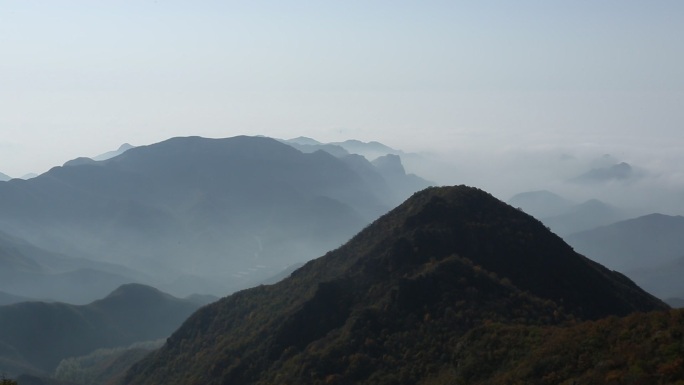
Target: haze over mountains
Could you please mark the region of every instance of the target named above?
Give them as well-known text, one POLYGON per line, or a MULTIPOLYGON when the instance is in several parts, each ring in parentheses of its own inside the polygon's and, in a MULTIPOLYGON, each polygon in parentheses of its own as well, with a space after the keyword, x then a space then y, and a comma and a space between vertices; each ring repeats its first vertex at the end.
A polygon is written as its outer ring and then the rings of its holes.
POLYGON ((642 287, 661 298, 666 299, 674 297, 684 298, 684 284, 681 279, 684 275, 684 217, 659 214, 652 214, 627 220, 570 235, 565 238, 577 251, 600 263, 622 272, 638 283, 642 287))
MULTIPOLYGON (((122 266, 113 277, 111 269, 96 269, 108 276, 91 280, 110 284, 91 295, 91 300, 126 280, 151 284, 178 295, 197 293, 226 294, 274 275, 290 264, 304 261, 338 246, 373 219, 429 183, 415 176, 406 175, 398 157, 388 160, 389 167, 377 167, 358 154, 338 158, 324 151, 304 153, 270 138, 242 137, 215 139, 191 137, 171 139, 154 145, 131 148, 123 146, 119 155, 102 161, 80 158, 28 181, 14 180, 0 184, 0 228, 27 243, 68 256, 122 266)), ((9 284, 6 290, 12 294, 38 296, 23 288, 12 291, 9 284)))
MULTIPOLYGON (((583 321, 668 308, 651 293, 675 305, 684 296, 679 277, 684 256, 679 218, 654 214, 636 218, 639 210, 599 199, 573 200, 545 189, 516 194, 506 205, 483 191, 465 186, 423 190, 384 216, 387 211, 431 182, 406 171, 405 160, 424 167, 433 160, 420 154, 408 154, 376 142, 353 141, 324 143, 308 138, 279 140, 263 137, 212 138, 186 137, 138 147, 125 145, 98 158, 76 158, 31 180, 0 181, 0 304, 0 322, 7 320, 7 336, 0 338, 0 367, 13 374, 32 373, 44 376, 23 381, 45 381, 63 358, 56 377, 82 384, 110 383, 156 345, 124 346, 169 335, 183 318, 166 317, 168 324, 157 322, 153 310, 171 302, 191 311, 216 298, 196 296, 183 301, 134 282, 147 284, 182 297, 195 293, 226 294, 261 283, 266 285, 230 296, 192 316, 158 353, 134 368, 123 383, 244 383, 303 382, 303 375, 328 383, 413 383, 424 381, 498 382, 485 367, 529 364, 526 358, 511 354, 498 356, 496 365, 473 355, 494 335, 503 337, 508 351, 527 350, 532 358, 554 348, 524 336, 535 335, 569 344, 566 335, 594 335, 596 326, 583 321), (41 334, 40 342, 53 341, 49 349, 35 344, 26 320, 36 317, 48 322, 39 326, 76 338, 83 329, 85 341, 78 350, 49 334, 41 334), (117 304, 93 311, 93 303, 117 304), (647 293, 620 272, 635 280, 647 293), (325 255, 301 267, 305 261, 325 255)), ((608 176, 581 182, 568 179, 566 186, 601 186, 639 184, 644 173, 627 178, 608 176)), ((601 378, 607 374, 590 366, 563 367, 578 356, 558 361, 566 378, 601 378)), ((680 315, 676 313, 643 316, 671 323, 675 336, 680 315)), ((592 176, 612 168, 614 158, 605 158, 588 170, 592 176)), ((649 350, 654 362, 644 373, 653 373, 669 359, 649 350)), ((624 319, 612 325, 618 330, 628 326, 643 321, 624 319)), ((594 353, 602 357, 622 354, 603 347, 594 353)), ((504 378, 532 378, 504 371, 504 378)), ((647 347, 641 335, 628 338, 647 347)), ((626 364, 616 364, 615 370, 626 370, 626 364)))
POLYGON ((150 278, 140 273, 120 265, 81 258, 75 258, 62 254, 45 250, 16 237, 0 232, 0 292, 5 292, 0 298, 0 304, 9 304, 29 300, 63 301, 75 304, 84 304, 104 296, 122 284, 143 281, 150 278))
POLYGON ((96 349, 125 346, 134 342, 160 339, 166 337, 182 323, 185 318, 206 302, 189 299, 179 299, 144 285, 130 284, 118 288, 104 298, 85 305, 77 306, 63 303, 29 302, 0 306, 0 370, 6 375, 16 375, 21 373, 42 374, 50 374, 64 358, 87 354, 96 349))
POLYGON ((635 210, 620 209, 597 199, 591 199, 581 203, 577 203, 546 190, 533 191, 517 194, 508 200, 509 204, 522 209, 526 212, 540 219, 556 233, 563 236, 609 224, 631 217, 635 210))

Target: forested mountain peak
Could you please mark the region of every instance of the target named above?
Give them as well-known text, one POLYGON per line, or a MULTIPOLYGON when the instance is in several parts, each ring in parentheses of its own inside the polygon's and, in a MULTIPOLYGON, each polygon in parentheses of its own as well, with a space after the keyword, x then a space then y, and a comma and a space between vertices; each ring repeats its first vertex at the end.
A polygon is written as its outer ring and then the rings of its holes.
POLYGON ((377 220, 341 247, 307 264, 279 283, 242 291, 198 311, 171 337, 162 349, 134 367, 127 377, 126 384, 193 384, 302 382, 361 383, 388 376, 409 384, 426 375, 430 366, 444 361, 464 333, 480 324, 493 321, 544 325, 564 323, 572 319, 590 319, 642 310, 667 309, 666 305, 641 290, 629 280, 574 253, 571 248, 534 218, 499 201, 484 191, 464 186, 427 189, 415 194, 403 204, 377 220), (415 358, 407 365, 406 356, 415 358))

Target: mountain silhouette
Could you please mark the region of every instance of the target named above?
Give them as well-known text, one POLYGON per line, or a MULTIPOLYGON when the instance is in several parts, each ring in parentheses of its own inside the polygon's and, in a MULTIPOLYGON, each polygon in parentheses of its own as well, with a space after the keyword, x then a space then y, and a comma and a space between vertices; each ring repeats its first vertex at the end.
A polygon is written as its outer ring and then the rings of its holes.
POLYGON ((183 320, 201 305, 193 301, 176 298, 150 287, 136 284, 123 285, 103 299, 81 306, 58 303, 36 302, 24 302, 0 307, 0 371, 9 374, 29 373, 38 374, 51 372, 63 358, 86 354, 98 348, 125 346, 137 341, 152 340, 165 337, 181 324, 183 320))
POLYGON ((8 181, 12 179, 10 176, 1 172, 0 173, 0 181, 8 181))
POLYGON ((597 264, 578 254, 536 219, 475 188, 460 186, 428 189, 420 192, 364 229, 344 245, 305 265, 277 284, 244 290, 199 310, 170 337, 164 347, 134 366, 123 381, 127 384, 318 383, 419 383, 444 366, 453 365, 451 358, 464 348, 460 343, 470 330, 495 322, 542 326, 642 311, 667 309, 666 305, 640 289, 628 279, 597 264))

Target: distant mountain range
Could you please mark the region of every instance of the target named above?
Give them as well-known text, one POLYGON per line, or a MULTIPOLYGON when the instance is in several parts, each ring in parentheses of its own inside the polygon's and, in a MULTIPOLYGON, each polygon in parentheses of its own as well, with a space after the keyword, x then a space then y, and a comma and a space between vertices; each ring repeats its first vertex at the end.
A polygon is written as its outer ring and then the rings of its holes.
MULTIPOLYGON (((132 367, 122 384, 318 383, 343 384, 425 383, 490 383, 527 354, 538 354, 544 342, 574 332, 573 344, 581 338, 594 338, 595 332, 567 328, 582 320, 625 315, 635 311, 665 310, 668 306, 643 291, 625 277, 579 255, 539 221, 480 190, 461 186, 427 189, 412 196, 406 202, 374 222, 341 247, 303 266, 278 284, 241 291, 199 310, 176 331, 162 348, 132 367)), ((592 360, 585 364, 570 352, 567 366, 581 375, 598 364, 592 360)), ((560 368, 541 366, 534 371, 535 378, 546 378, 560 368)), ((585 349, 601 358, 605 347, 592 347, 585 349)), ((622 363, 613 363, 611 369, 622 369, 622 363)), ((521 379, 507 382, 530 383, 521 379)), ((571 381, 565 377, 553 382, 571 381)))
POLYGON ((576 204, 576 203, 559 195, 547 190, 538 190, 520 193, 513 196, 507 203, 512 206, 521 208, 527 213, 537 218, 543 218, 555 216, 563 214, 571 210, 576 204))
POLYGON ((609 225, 571 235, 565 238, 577 251, 611 268, 624 272, 636 269, 647 268, 673 262, 680 257, 684 257, 684 217, 659 214, 651 214, 642 217, 626 220, 609 225))
POLYGON ((79 306, 60 303, 34 302, 25 302, 0 307, 0 371, 5 374, 31 373, 36 374, 51 373, 61 360, 69 357, 83 355, 99 348, 125 346, 137 341, 153 340, 166 337, 174 330, 194 311, 206 303, 185 299, 179 299, 147 286, 132 284, 120 287, 103 299, 79 306))
POLYGON ((581 175, 571 179, 571 182, 580 183, 604 183, 614 181, 626 182, 627 181, 632 181, 641 177, 642 173, 635 170, 629 163, 621 162, 609 166, 594 168, 581 175))
POLYGON ((376 186, 383 196, 390 196, 392 201, 398 204, 413 193, 434 184, 414 174, 407 173, 402 162, 402 156, 409 157, 411 155, 377 142, 364 142, 356 140, 348 140, 343 142, 323 143, 307 137, 300 137, 281 141, 306 153, 318 151, 324 151, 339 158, 366 177, 369 182, 382 181, 387 186, 376 186), (369 159, 373 167, 368 164, 369 159))
POLYGON ((0 173, 0 181, 7 181, 13 178, 11 178, 11 177, 1 172, 0 173))
MULTIPOLYGON (((200 293, 225 294, 267 279, 292 263, 302 262, 340 245, 369 222, 428 183, 414 176, 402 174, 400 159, 389 160, 393 167, 377 167, 358 154, 338 158, 324 151, 305 153, 273 139, 260 137, 240 137, 221 139, 190 137, 172 139, 153 145, 119 149, 120 155, 101 161, 80 157, 30 180, 15 180, 0 183, 0 229, 40 248, 70 256, 123 265, 137 272, 137 277, 155 276, 155 281, 136 281, 151 284, 177 295, 200 293)), ((120 277, 97 277, 92 282, 116 282, 120 277)))
POLYGON ((122 284, 150 279, 122 266, 79 258, 73 258, 37 247, 19 238, 0 232, 0 292, 4 292, 0 297, 0 305, 4 305, 29 300, 42 300, 61 301, 79 304, 87 303, 104 296, 122 284))
POLYGON ((659 214, 650 214, 567 236, 565 240, 579 252, 611 268, 624 273, 647 290, 661 298, 684 297, 684 285, 681 278, 684 274, 684 217, 659 214))
POLYGON ((96 161, 101 161, 109 159, 117 156, 120 155, 126 151, 135 147, 127 143, 123 143, 117 150, 110 151, 91 158, 96 161))
POLYGON ((563 236, 609 224, 628 218, 630 214, 627 210, 623 210, 596 199, 591 199, 579 204, 546 190, 519 193, 514 196, 507 202, 513 206, 519 208, 541 220, 554 232, 563 236))

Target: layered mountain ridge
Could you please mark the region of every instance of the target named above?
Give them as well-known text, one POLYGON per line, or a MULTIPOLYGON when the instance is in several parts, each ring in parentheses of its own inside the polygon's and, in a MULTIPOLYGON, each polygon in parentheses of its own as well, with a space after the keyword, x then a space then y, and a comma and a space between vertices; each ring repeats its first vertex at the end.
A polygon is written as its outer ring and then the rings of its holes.
MULTIPOLYGON (((30 180, 15 180, 0 183, 0 229, 39 247, 69 256, 120 264, 139 272, 143 282, 182 296, 196 292, 222 295, 257 283, 277 273, 290 264, 304 262, 343 243, 366 224, 406 197, 397 195, 371 163, 358 155, 350 155, 353 159, 340 159, 324 151, 305 153, 271 138, 242 136, 233 138, 211 139, 196 137, 174 138, 148 146, 126 147, 117 156, 100 161, 85 159, 75 160, 30 180)), ((406 194, 424 186, 415 185, 406 194)))

